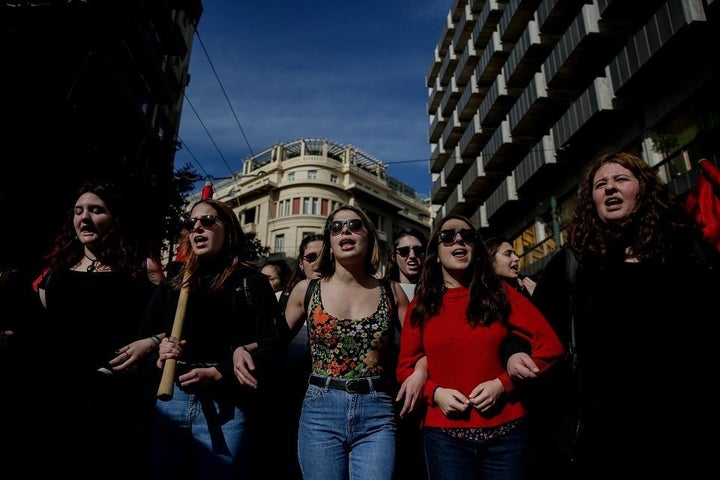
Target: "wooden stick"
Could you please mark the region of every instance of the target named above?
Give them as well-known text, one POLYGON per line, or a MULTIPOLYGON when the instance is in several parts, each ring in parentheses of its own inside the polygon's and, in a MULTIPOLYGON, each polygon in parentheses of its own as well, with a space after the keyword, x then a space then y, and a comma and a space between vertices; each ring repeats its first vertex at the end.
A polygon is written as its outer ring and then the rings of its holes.
MULTIPOLYGON (((180 339, 182 334, 185 314, 189 293, 189 288, 186 283, 189 277, 189 274, 186 270, 179 296, 174 319, 172 327, 171 336, 180 339)), ((157 398, 164 401, 170 400, 173 395, 173 388, 177 359, 166 359, 164 365, 161 379, 157 393, 157 398)))

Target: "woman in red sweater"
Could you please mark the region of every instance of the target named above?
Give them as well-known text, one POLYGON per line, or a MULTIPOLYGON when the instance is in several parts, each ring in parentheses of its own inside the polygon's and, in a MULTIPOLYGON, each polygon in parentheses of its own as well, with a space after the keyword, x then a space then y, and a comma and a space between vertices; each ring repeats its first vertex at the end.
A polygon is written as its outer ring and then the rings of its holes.
POLYGON ((492 262, 476 229, 468 218, 452 214, 439 221, 431 236, 416 293, 408 310, 401 335, 397 379, 402 382, 413 373, 415 363, 423 356, 427 357, 428 377, 424 392, 428 402, 423 428, 426 465, 430 479, 521 479, 525 477, 528 449, 528 438, 524 423, 526 412, 522 404, 512 396, 513 384, 500 360, 500 344, 510 331, 524 338, 532 345, 533 358, 541 372, 562 356, 563 347, 545 319, 533 304, 494 273, 492 262))

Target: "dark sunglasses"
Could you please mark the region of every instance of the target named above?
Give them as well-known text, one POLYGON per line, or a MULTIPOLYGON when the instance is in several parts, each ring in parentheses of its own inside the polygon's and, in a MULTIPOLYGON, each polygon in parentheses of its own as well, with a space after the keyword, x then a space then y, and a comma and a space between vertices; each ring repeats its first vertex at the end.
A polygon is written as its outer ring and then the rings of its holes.
POLYGON ((472 229, 462 229, 458 230, 452 229, 443 229, 438 234, 439 241, 445 244, 453 244, 458 233, 460 234, 462 240, 467 243, 473 243, 475 239, 475 231, 472 229))
POLYGON ((203 228, 209 228, 213 226, 216 222, 221 220, 215 215, 207 214, 199 217, 195 217, 189 218, 183 221, 183 227, 188 230, 193 230, 198 220, 203 228))
POLYGON ((395 250, 396 254, 400 255, 402 257, 408 257, 411 250, 414 252, 415 256, 419 257, 424 256, 424 249, 420 246, 412 246, 414 247, 407 246, 402 247, 397 247, 395 250))
POLYGON ((355 233, 361 231, 364 225, 362 219, 349 219, 351 220, 337 221, 333 221, 328 225, 328 229, 332 235, 336 235, 340 234, 347 224, 348 230, 355 233))
POLYGON ((314 252, 312 252, 310 253, 302 256, 302 259, 310 263, 312 263, 316 261, 318 257, 318 254, 314 252))

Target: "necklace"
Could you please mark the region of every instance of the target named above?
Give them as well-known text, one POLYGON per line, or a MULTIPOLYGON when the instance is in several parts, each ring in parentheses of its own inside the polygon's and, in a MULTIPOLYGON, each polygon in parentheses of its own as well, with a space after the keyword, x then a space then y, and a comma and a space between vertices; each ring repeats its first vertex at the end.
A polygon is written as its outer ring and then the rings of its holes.
POLYGON ((89 256, 85 253, 84 254, 85 258, 87 258, 92 263, 86 268, 87 272, 93 272, 97 270, 97 267, 99 263, 100 263, 98 259, 94 259, 89 256))

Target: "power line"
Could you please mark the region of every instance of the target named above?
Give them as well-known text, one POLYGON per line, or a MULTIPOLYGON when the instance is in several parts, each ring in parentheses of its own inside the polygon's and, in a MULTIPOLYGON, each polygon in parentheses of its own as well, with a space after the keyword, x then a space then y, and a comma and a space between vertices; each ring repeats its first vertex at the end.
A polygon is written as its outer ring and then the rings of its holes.
POLYGON ((186 94, 184 95, 185 99, 195 114, 197 118, 212 142, 231 175, 234 173, 228 163, 218 146, 211 134, 202 120, 200 116, 193 105, 190 101, 186 94))
POLYGON ((248 140, 236 114, 231 103, 218 74, 210 57, 200 36, 199 31, 195 28, 195 33, 206 56, 206 57, 215 76, 231 111, 246 143, 251 155, 254 155, 254 152, 248 140))
POLYGON ((182 139, 178 134, 178 139, 182 145, 187 151, 201 171, 205 174, 205 177, 209 177, 208 173, 207 173, 198 160, 192 152, 189 147, 182 139))

